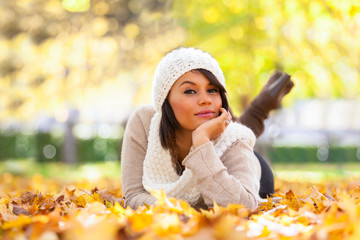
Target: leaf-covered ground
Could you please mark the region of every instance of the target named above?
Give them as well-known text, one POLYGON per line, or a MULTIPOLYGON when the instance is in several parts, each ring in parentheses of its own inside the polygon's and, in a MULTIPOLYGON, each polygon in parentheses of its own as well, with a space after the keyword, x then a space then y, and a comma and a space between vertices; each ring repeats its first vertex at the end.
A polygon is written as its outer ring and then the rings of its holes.
POLYGON ((173 199, 169 199, 161 192, 153 192, 158 200, 156 206, 145 206, 136 210, 123 207, 121 199, 121 186, 120 179, 114 178, 102 178, 95 183, 83 180, 72 182, 64 180, 56 180, 36 175, 30 178, 15 176, 5 172, 0 177, 0 239, 44 239, 48 240, 57 239, 320 239, 360 239, 360 208, 359 203, 360 191, 356 183, 347 180, 331 181, 320 184, 301 182, 287 182, 283 180, 276 179, 276 193, 274 197, 266 200, 256 209, 247 209, 240 205, 230 205, 225 208, 215 205, 213 209, 199 211, 192 208, 185 202, 173 199))

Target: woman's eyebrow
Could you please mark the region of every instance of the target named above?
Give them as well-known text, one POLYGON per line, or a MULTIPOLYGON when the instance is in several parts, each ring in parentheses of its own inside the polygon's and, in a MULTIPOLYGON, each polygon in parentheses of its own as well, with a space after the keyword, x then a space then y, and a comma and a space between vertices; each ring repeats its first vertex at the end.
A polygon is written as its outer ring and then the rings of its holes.
MULTIPOLYGON (((197 84, 191 81, 188 80, 183 82, 178 86, 180 87, 185 84, 188 84, 195 85, 197 84)), ((215 86, 213 83, 209 82, 208 86, 215 86)))
POLYGON ((193 82, 191 81, 185 81, 183 82, 178 86, 180 87, 185 84, 197 85, 193 82))

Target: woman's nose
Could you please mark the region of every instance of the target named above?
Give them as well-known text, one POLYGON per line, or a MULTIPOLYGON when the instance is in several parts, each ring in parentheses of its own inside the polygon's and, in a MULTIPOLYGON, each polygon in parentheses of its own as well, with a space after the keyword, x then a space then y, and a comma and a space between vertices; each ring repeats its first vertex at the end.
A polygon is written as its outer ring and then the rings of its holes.
POLYGON ((206 94, 202 94, 200 97, 199 104, 202 105, 207 105, 211 104, 211 100, 210 96, 209 96, 206 94))

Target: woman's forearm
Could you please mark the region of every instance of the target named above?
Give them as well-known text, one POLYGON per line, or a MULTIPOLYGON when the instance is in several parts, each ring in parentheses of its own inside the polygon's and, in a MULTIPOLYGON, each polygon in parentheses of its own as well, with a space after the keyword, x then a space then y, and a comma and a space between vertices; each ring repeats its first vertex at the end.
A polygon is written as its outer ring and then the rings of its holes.
MULTIPOLYGON (((230 203, 244 204, 247 207, 252 208, 256 208, 258 203, 258 197, 260 174, 260 167, 256 158, 251 150, 248 151, 244 149, 243 152, 236 150, 236 153, 232 153, 231 159, 225 156, 226 165, 222 162, 216 154, 211 142, 208 142, 201 146, 184 159, 183 164, 187 167, 192 170, 194 175, 197 179, 197 188, 203 196, 206 204, 211 206, 214 201, 221 206, 225 206, 230 203), (235 154, 237 160, 233 161, 235 154)), ((241 146, 237 144, 236 148, 241 146)))

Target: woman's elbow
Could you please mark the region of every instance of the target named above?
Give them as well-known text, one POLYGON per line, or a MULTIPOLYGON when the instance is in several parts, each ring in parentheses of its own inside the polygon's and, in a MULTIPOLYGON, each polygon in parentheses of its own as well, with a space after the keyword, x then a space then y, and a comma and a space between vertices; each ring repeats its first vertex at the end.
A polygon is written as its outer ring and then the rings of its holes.
POLYGON ((248 193, 246 199, 247 199, 245 203, 243 203, 244 206, 249 209, 254 209, 258 208, 259 202, 259 196, 258 198, 255 194, 251 193, 248 193))
POLYGON ((125 194, 124 195, 124 203, 126 207, 129 207, 133 209, 136 209, 142 206, 147 205, 154 205, 156 201, 156 200, 153 196, 148 193, 139 192, 135 193, 131 192, 133 193, 125 194))

